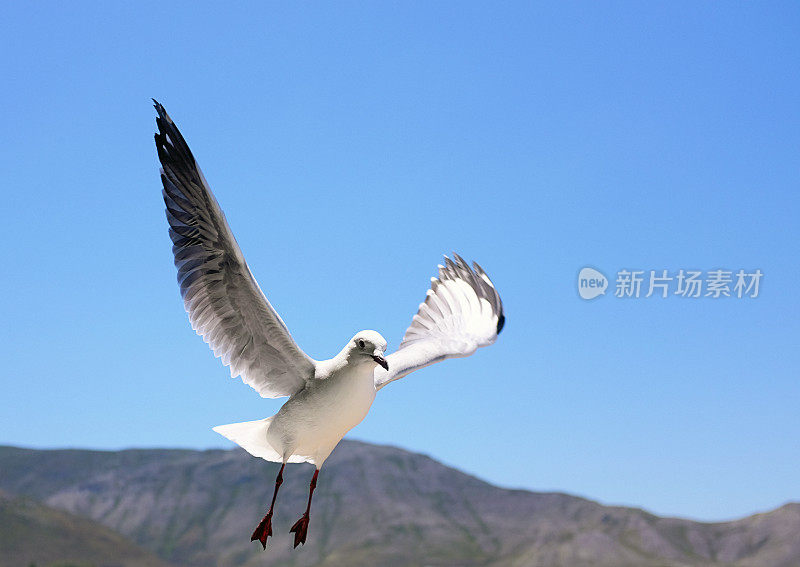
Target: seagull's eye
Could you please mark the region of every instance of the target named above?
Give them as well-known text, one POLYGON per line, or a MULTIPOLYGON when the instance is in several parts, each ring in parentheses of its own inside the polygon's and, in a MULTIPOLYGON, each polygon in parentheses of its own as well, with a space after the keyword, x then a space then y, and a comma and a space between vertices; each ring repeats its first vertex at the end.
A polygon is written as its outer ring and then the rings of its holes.
POLYGON ((361 349, 365 348, 365 343, 363 339, 359 339, 358 341, 358 345, 361 349))

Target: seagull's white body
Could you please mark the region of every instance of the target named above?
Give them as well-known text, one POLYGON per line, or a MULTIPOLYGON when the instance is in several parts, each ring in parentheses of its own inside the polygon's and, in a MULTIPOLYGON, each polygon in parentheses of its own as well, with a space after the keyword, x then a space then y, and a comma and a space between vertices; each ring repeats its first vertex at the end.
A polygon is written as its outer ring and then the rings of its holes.
POLYGON ((367 362, 360 364, 348 364, 344 351, 332 359, 316 363, 315 379, 305 388, 291 397, 274 416, 263 420, 219 426, 213 429, 239 445, 253 455, 274 462, 310 462, 320 467, 345 434, 365 418, 375 398, 374 366, 367 362))
MULTIPOLYGON (((310 486, 309 503, 304 516, 293 527, 295 546, 305 542, 311 500, 318 471, 343 436, 365 418, 380 388, 416 370, 447 358, 470 356, 477 348, 493 344, 504 323, 502 302, 489 277, 475 262, 471 267, 460 257, 446 258, 405 334, 397 351, 385 358, 386 340, 374 330, 358 332, 335 357, 320 362, 311 358, 294 342, 287 328, 257 284, 219 206, 180 132, 161 105, 156 102, 158 132, 155 137, 160 162, 164 196, 181 293, 192 325, 235 376, 239 376, 263 397, 290 397, 275 416, 262 420, 219 426, 213 429, 257 457, 276 462, 311 462, 317 466, 310 486)), ((252 535, 265 546, 271 531, 271 514, 284 469, 282 465, 269 511, 252 535)))
POLYGON ((330 365, 332 372, 328 377, 318 380, 288 401, 275 416, 267 436, 269 443, 281 443, 285 446, 293 446, 294 455, 308 455, 311 462, 319 464, 327 458, 342 437, 365 418, 376 396, 373 376, 375 368, 363 365, 352 368, 345 364, 340 366, 330 365))

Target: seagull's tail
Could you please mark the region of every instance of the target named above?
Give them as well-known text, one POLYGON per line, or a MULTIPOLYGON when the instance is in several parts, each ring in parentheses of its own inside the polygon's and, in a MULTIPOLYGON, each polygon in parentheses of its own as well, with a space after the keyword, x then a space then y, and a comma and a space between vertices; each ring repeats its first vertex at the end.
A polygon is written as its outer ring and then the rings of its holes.
POLYGON ((239 445, 252 455, 269 461, 278 462, 283 462, 282 456, 269 442, 267 438, 267 432, 274 416, 265 419, 217 426, 213 430, 239 445))

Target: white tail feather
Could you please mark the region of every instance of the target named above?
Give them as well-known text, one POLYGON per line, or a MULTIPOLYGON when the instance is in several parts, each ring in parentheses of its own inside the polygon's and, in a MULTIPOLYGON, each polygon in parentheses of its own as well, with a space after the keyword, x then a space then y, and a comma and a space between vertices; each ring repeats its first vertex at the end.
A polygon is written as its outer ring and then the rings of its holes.
POLYGON ((283 462, 283 456, 267 441, 267 432, 274 416, 260 420, 216 426, 213 430, 239 445, 252 455, 269 461, 278 462, 283 462))

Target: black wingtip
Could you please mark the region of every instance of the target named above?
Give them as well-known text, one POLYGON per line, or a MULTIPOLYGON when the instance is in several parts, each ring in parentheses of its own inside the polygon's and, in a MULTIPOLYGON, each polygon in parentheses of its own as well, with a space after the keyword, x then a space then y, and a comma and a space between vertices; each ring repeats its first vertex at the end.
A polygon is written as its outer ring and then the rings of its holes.
POLYGON ((496 334, 499 335, 503 329, 503 328, 505 324, 505 317, 503 313, 501 312, 498 319, 497 326, 496 334))
POLYGON ((161 119, 169 123, 172 122, 170 118, 162 104, 152 97, 153 105, 161 119))

